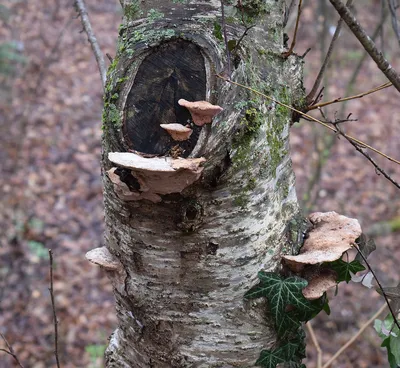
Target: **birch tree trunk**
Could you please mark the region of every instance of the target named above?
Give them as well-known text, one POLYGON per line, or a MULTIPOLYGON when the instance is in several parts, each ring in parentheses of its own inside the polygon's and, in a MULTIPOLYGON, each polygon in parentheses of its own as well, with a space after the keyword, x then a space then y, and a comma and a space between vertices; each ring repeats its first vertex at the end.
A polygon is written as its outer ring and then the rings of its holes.
MULTIPOLYGON (((123 0, 124 16, 119 32, 118 51, 108 71, 103 119, 103 172, 107 248, 114 258, 115 267, 109 267, 109 274, 114 286, 119 326, 112 335, 106 354, 106 367, 252 367, 263 348, 270 348, 276 339, 272 324, 265 315, 263 301, 244 301, 243 295, 256 282, 258 270, 277 271, 285 245, 284 231, 289 221, 299 213, 289 152, 288 136, 292 113, 288 110, 216 77, 217 72, 227 75, 227 54, 222 36, 221 2, 214 0, 149 0, 143 1, 123 0), (177 103, 181 98, 191 101, 206 100, 223 108, 210 125, 194 126, 188 111, 177 103), (177 122, 191 125, 193 132, 189 140, 175 143, 159 125, 177 122)), ((296 57, 283 58, 283 24, 285 5, 283 0, 243 0, 224 6, 227 38, 230 50, 231 80, 250 86, 287 104, 297 104, 304 99, 301 60, 296 57), (247 27, 255 24, 244 36, 247 27)))

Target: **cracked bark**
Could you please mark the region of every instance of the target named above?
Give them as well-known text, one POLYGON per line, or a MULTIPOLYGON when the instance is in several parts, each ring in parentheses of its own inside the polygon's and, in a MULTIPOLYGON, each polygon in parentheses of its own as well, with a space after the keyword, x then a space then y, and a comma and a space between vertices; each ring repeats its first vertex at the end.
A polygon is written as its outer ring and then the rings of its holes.
MULTIPOLYGON (((283 249, 282 235, 289 220, 299 212, 294 185, 294 176, 289 155, 288 135, 291 118, 289 110, 262 100, 246 91, 216 78, 215 74, 227 64, 223 41, 217 38, 214 31, 214 22, 221 22, 220 1, 188 1, 184 4, 163 0, 141 2, 124 0, 125 15, 120 31, 117 55, 108 72, 103 119, 103 165, 106 242, 109 252, 122 263, 124 276, 109 273, 114 287, 119 324, 112 336, 106 354, 106 367, 252 367, 263 348, 270 348, 276 341, 273 327, 265 315, 263 301, 244 302, 243 295, 256 282, 258 270, 277 270, 283 249), (146 199, 134 200, 120 199, 107 173, 116 165, 107 159, 110 152, 140 151, 143 156, 169 156, 177 144, 182 157, 207 159, 200 179, 179 193, 160 194, 161 202, 154 203, 146 199), (215 117, 211 126, 196 127, 189 141, 173 143, 159 123, 190 123, 190 114, 176 103, 180 98, 205 100, 223 107, 224 111, 215 117), (141 4, 141 10, 134 15, 135 4, 141 4)), ((297 103, 304 98, 301 61, 294 55, 286 60, 280 56, 283 51, 283 33, 284 1, 267 0, 257 19, 257 26, 250 29, 232 57, 232 80, 251 86, 286 103, 297 103)), ((141 194, 145 189, 132 171, 117 166, 112 172, 118 174, 126 189, 141 194)), ((227 28, 228 39, 239 40, 245 30, 238 17, 230 19, 227 28)), ((234 10, 232 6, 225 9, 228 13, 234 10)))

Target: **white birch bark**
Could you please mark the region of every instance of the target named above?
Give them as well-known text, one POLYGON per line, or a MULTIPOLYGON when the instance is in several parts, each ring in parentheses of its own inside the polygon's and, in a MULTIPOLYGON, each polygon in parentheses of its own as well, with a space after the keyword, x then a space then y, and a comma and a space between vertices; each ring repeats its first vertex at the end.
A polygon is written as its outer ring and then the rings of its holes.
MULTIPOLYGON (((107 248, 122 264, 123 271, 108 271, 114 286, 119 326, 112 335, 106 354, 106 367, 178 367, 253 367, 262 348, 270 348, 276 342, 273 326, 265 314, 264 301, 244 302, 243 295, 257 281, 257 272, 262 269, 272 271, 278 268, 284 242, 284 230, 289 220, 299 212, 294 185, 294 176, 289 155, 288 133, 291 120, 291 112, 215 77, 226 63, 224 44, 214 36, 214 21, 221 22, 220 1, 187 1, 180 3, 153 0, 143 2, 138 20, 125 17, 116 59, 108 74, 108 83, 106 87, 103 146, 104 190, 107 248), (106 171, 116 166, 108 160, 108 152, 124 152, 131 148, 123 136, 124 110, 141 61, 161 44, 181 38, 196 44, 201 49, 207 73, 206 98, 224 108, 209 127, 203 128, 191 157, 205 157, 204 170, 199 180, 180 193, 161 196, 157 204, 145 199, 134 201, 120 200, 106 171), (156 20, 149 20, 149 9, 155 9, 164 16, 156 20), (117 108, 119 116, 112 115, 117 108)), ((266 0, 264 2, 250 1, 246 3, 265 4, 265 10, 240 44, 238 58, 232 68, 232 80, 248 85, 287 103, 295 103, 297 98, 303 97, 301 63, 294 55, 285 61, 280 55, 283 50, 283 31, 284 1, 266 0)), ((243 32, 239 15, 235 23, 229 19, 227 30, 229 39, 239 39, 243 32)), ((125 8, 139 3, 125 1, 125 8)), ((227 7, 228 16, 232 7, 227 7)))

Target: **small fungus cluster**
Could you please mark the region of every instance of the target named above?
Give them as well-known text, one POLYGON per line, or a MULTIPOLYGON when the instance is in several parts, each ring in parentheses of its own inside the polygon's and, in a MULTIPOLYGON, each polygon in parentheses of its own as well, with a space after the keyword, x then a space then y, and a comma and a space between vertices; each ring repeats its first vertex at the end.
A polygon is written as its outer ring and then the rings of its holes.
MULTIPOLYGON (((211 124, 213 117, 219 113, 223 110, 220 106, 214 105, 206 101, 200 101, 190 102, 184 99, 179 99, 178 104, 188 109, 191 114, 192 118, 194 124, 201 127, 205 124, 211 124)), ((161 128, 165 129, 175 141, 184 141, 189 139, 192 133, 192 129, 187 126, 177 123, 173 123, 171 124, 160 124, 161 128)))

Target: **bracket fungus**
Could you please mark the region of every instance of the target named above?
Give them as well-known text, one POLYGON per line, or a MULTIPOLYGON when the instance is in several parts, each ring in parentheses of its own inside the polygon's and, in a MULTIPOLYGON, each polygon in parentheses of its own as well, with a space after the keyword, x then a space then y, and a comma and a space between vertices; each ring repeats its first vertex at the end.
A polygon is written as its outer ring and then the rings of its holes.
POLYGON ((122 265, 109 251, 107 247, 103 246, 98 248, 93 249, 87 252, 85 256, 88 261, 97 265, 98 265, 108 271, 119 271, 123 269, 122 265))
POLYGON ((323 295, 327 290, 336 286, 337 284, 336 280, 337 276, 335 273, 329 270, 324 270, 317 275, 313 277, 308 281, 308 285, 302 290, 304 297, 309 300, 314 300, 318 299, 323 296, 323 295))
POLYGON ((139 188, 135 190, 130 189, 126 183, 122 182, 116 173, 115 167, 107 171, 108 176, 113 183, 116 194, 123 200, 138 200, 147 199, 155 203, 161 201, 161 195, 175 193, 179 193, 199 179, 203 170, 201 166, 206 160, 203 158, 189 158, 185 159, 181 158, 176 159, 169 157, 155 157, 147 158, 131 152, 112 152, 107 155, 110 161, 120 167, 130 170, 132 177, 138 182, 139 188))
POLYGON ((362 233, 358 220, 350 218, 340 215, 335 212, 330 212, 324 213, 318 212, 310 215, 309 219, 313 226, 304 242, 299 254, 294 256, 290 255, 281 256, 289 268, 296 272, 301 271, 305 265, 311 265, 320 264, 326 262, 332 262, 341 258, 344 252, 350 249, 355 241, 362 233))
POLYGON ((213 117, 219 113, 224 109, 219 106, 212 104, 206 101, 197 101, 191 102, 184 99, 179 99, 178 102, 179 105, 187 108, 191 114, 194 124, 198 126, 203 126, 204 124, 208 124, 212 122, 213 117))
POLYGON ((173 123, 169 124, 160 124, 160 127, 167 131, 168 134, 176 141, 184 141, 189 139, 193 131, 193 130, 181 124, 177 123, 173 123))

